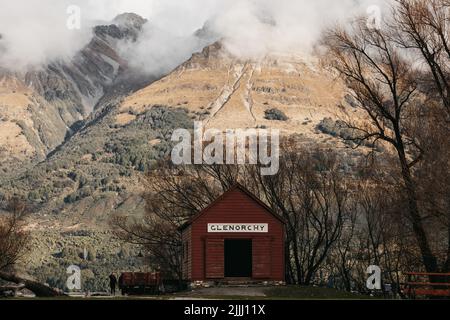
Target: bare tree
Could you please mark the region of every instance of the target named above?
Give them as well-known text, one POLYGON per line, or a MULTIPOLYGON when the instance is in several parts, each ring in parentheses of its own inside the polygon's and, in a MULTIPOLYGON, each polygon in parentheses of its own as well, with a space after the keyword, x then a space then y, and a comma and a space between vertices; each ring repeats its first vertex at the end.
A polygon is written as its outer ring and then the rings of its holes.
MULTIPOLYGON (((28 211, 25 203, 16 197, 11 199, 3 201, 0 213, 0 279, 10 282, 16 283, 30 290, 40 297, 46 297, 62 295, 62 293, 38 282, 20 277, 14 273, 14 267, 18 261, 25 257, 27 253, 28 243, 30 236, 28 232, 24 230, 26 216, 28 211)), ((7 286, 0 291, 7 291, 10 287, 7 286)))
POLYGON ((448 133, 450 116, 450 0, 396 0, 396 4, 393 9, 393 38, 401 47, 418 54, 419 60, 427 69, 428 73, 421 76, 421 89, 427 96, 426 104, 427 109, 422 111, 422 120, 415 130, 415 135, 419 137, 424 150, 424 159, 421 163, 417 173, 421 198, 421 203, 429 221, 438 237, 433 241, 437 251, 446 253, 440 255, 443 262, 442 271, 450 271, 450 191, 448 185, 450 170, 448 161, 450 149, 450 138, 448 133), (423 118, 427 118, 431 120, 424 123, 423 118), (447 237, 440 237, 443 232, 447 237))
POLYGON ((119 238, 127 242, 143 246, 147 254, 149 264, 166 272, 166 276, 176 278, 181 280, 182 276, 181 263, 182 253, 181 255, 182 241, 178 228, 190 218, 202 210, 236 182, 237 174, 237 166, 215 165, 210 166, 200 165, 173 166, 166 162, 149 172, 146 181, 146 191, 143 196, 146 202, 146 215, 138 220, 125 217, 117 217, 113 218, 112 224, 116 234, 119 238))
MULTIPOLYGON (((409 258, 417 255, 411 254, 411 250, 415 253, 414 238, 410 230, 407 226, 407 222, 404 214, 398 214, 403 211, 402 204, 404 203, 403 199, 398 199, 398 192, 395 191, 396 186, 376 184, 369 180, 360 185, 360 200, 358 204, 361 216, 361 224, 358 236, 361 246, 365 249, 360 257, 364 263, 364 267, 374 264, 380 266, 384 272, 383 281, 387 281, 395 285, 395 292, 401 295, 400 285, 403 280, 402 276, 402 272, 413 270, 421 266, 421 262, 412 262, 409 258)), ((384 285, 382 289, 384 293, 384 285)))
POLYGON ((421 255, 424 266, 429 273, 438 271, 437 259, 433 252, 424 226, 423 217, 419 210, 417 191, 417 187, 413 174, 414 167, 422 160, 424 151, 419 142, 411 132, 408 120, 420 106, 418 96, 417 72, 413 67, 410 61, 407 61, 393 38, 389 28, 370 29, 363 18, 353 22, 352 29, 348 30, 338 27, 328 31, 325 38, 324 44, 327 49, 327 59, 331 66, 341 75, 360 108, 366 115, 365 122, 348 122, 348 126, 354 130, 358 142, 370 140, 374 143, 382 142, 393 149, 397 157, 396 167, 400 173, 408 210, 408 214, 421 255))
POLYGON ((126 241, 145 246, 152 264, 162 269, 170 270, 173 276, 181 277, 181 236, 177 229, 190 218, 211 203, 221 194, 226 191, 237 181, 247 187, 287 220, 287 230, 286 255, 289 279, 293 283, 309 284, 315 280, 316 274, 326 259, 328 253, 341 234, 343 220, 347 212, 347 202, 348 198, 347 185, 333 153, 326 154, 322 152, 301 152, 294 148, 286 148, 281 159, 280 170, 278 174, 269 178, 261 175, 261 170, 257 165, 239 166, 218 165, 172 166, 166 163, 148 175, 145 198, 147 205, 146 216, 142 219, 133 221, 128 218, 115 218, 113 222, 118 236, 126 241))
POLYGON ((393 15, 394 19, 391 28, 393 32, 393 40, 397 42, 400 46, 406 49, 410 49, 419 54, 420 61, 427 66, 430 73, 429 81, 425 83, 431 90, 439 98, 447 113, 447 124, 450 116, 450 5, 450 1, 446 0, 397 0, 393 8, 393 15))
POLYGON ((24 231, 23 229, 25 218, 27 213, 25 204, 17 198, 13 198, 5 204, 5 213, 0 213, 0 271, 4 271, 9 269, 15 265, 26 253, 26 245, 29 239, 29 233, 24 231))
MULTIPOLYGON (((418 185, 419 204, 422 210, 432 237, 431 239, 434 250, 439 254, 439 259, 442 263, 441 271, 446 272, 450 272, 450 187, 448 181, 450 181, 450 148, 450 136, 447 128, 434 121, 428 124, 424 123, 417 134, 422 141, 426 141, 424 144, 424 157, 417 167, 415 174, 418 185)), ((437 113, 433 109, 431 112, 437 113)))
MULTIPOLYGON (((341 235, 336 244, 328 256, 325 269, 326 269, 329 276, 335 280, 335 275, 338 275, 342 283, 344 289, 349 292, 354 288, 354 284, 362 281, 355 274, 355 270, 360 262, 359 255, 363 249, 357 239, 357 235, 359 231, 358 227, 359 227, 358 223, 359 213, 356 205, 357 203, 354 199, 351 204, 353 206, 344 222, 343 230, 341 235)), ((338 287, 338 285, 333 281, 333 286, 338 287)))
POLYGON ((277 175, 268 177, 260 175, 260 170, 256 167, 248 167, 244 180, 246 184, 286 220, 287 237, 286 241, 288 274, 290 282, 307 285, 317 280, 318 272, 326 260, 329 253, 340 237, 342 232, 344 221, 349 214, 350 208, 349 204, 350 196, 349 187, 345 178, 345 174, 339 166, 339 162, 335 153, 322 150, 304 150, 293 144, 286 143, 282 150, 280 158, 280 168, 277 175))

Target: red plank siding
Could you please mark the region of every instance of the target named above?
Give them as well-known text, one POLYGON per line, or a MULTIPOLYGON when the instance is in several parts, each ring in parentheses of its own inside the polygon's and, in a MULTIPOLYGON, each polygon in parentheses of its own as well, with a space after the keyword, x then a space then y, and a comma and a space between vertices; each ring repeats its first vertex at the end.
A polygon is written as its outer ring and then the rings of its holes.
POLYGON ((272 266, 272 246, 270 237, 265 237, 253 242, 253 278, 260 279, 268 279, 272 276, 271 272, 272 266))
POLYGON ((183 229, 183 239, 189 238, 190 244, 190 267, 185 267, 189 272, 184 272, 186 279, 191 281, 213 279, 220 279, 224 277, 224 239, 252 239, 253 245, 253 278, 259 280, 284 281, 284 224, 265 207, 244 189, 237 187, 230 190, 194 219, 188 227, 183 229), (207 233, 208 223, 268 223, 268 233, 207 233))
POLYGON ((206 240, 206 279, 220 279, 224 277, 224 238, 210 238, 206 240))

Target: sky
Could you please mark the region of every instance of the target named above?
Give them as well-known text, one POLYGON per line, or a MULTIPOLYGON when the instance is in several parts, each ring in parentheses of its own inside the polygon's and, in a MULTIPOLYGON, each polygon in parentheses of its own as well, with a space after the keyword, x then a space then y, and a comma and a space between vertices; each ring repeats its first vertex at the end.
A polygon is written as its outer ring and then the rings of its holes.
POLYGON ((125 45, 123 51, 138 65, 143 65, 148 72, 154 72, 158 63, 172 67, 200 49, 203 44, 191 35, 207 22, 210 29, 222 39, 227 49, 234 55, 245 57, 257 57, 272 51, 310 51, 320 37, 322 30, 333 23, 339 22, 343 23, 356 14, 364 14, 370 6, 377 5, 383 9, 387 0, 222 0, 0 0, 0 66, 12 69, 22 69, 45 64, 56 59, 69 59, 88 42, 92 35, 92 26, 99 23, 105 24, 119 14, 125 12, 134 12, 150 20, 139 42, 132 47, 125 45), (67 20, 74 16, 67 12, 68 8, 74 5, 80 9, 80 29, 71 29, 67 27, 67 20))

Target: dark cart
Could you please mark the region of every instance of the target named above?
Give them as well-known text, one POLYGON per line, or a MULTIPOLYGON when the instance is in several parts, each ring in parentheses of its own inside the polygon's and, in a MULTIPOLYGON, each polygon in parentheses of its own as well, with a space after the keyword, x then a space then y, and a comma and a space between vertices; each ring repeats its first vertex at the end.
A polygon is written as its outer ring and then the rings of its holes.
POLYGON ((136 295, 155 294, 159 294, 161 290, 162 283, 161 274, 158 272, 149 273, 139 272, 125 272, 120 275, 119 280, 119 288, 123 295, 136 295))

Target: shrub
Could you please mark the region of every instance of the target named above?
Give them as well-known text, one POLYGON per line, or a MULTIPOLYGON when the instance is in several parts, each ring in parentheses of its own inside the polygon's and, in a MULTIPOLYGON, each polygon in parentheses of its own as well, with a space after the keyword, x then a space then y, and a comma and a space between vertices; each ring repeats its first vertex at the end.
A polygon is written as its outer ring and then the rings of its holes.
POLYGON ((265 111, 265 119, 273 121, 287 121, 288 119, 288 118, 281 110, 274 108, 273 109, 269 109, 265 111))
POLYGON ((324 133, 330 135, 334 137, 338 137, 344 140, 347 145, 353 146, 357 143, 361 143, 361 145, 371 148, 375 148, 376 151, 381 152, 384 150, 382 146, 377 144, 375 147, 371 141, 362 141, 358 140, 359 138, 358 133, 353 129, 348 127, 346 123, 340 120, 335 121, 330 118, 325 118, 318 124, 317 129, 324 133))

